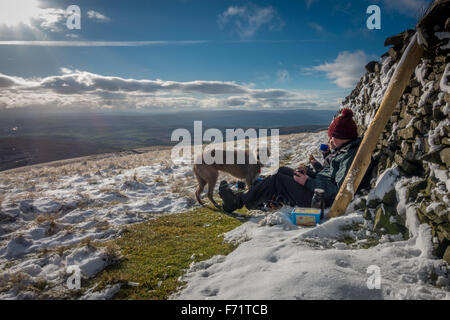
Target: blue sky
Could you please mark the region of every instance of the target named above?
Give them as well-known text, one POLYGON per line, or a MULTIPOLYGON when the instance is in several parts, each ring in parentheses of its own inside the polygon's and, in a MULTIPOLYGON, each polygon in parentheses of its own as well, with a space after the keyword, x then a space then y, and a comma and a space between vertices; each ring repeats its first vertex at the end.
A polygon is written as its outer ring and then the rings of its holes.
POLYGON ((214 108, 222 109, 307 108, 337 109, 339 100, 348 95, 364 71, 364 63, 377 58, 387 50, 383 46, 384 39, 414 26, 427 0, 405 0, 337 1, 315 0, 249 1, 211 0, 111 1, 2 0, 0 19, 0 89, 3 94, 0 99, 0 108, 42 105, 52 105, 56 107, 79 106, 97 108, 142 108, 150 110, 214 108), (81 30, 67 30, 64 12, 69 5, 78 5, 81 10, 81 30), (374 3, 381 8, 381 30, 368 30, 366 8, 374 3))

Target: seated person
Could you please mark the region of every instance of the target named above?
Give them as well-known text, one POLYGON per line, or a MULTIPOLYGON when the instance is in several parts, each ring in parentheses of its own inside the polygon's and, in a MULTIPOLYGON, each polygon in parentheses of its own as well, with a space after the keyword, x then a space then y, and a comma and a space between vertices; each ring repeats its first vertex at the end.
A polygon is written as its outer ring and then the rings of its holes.
POLYGON ((289 206, 310 207, 315 188, 323 189, 325 192, 325 206, 330 208, 340 188, 356 154, 362 139, 357 137, 357 126, 353 119, 353 112, 349 109, 343 109, 341 115, 334 119, 328 129, 329 143, 332 150, 326 157, 322 169, 317 171, 314 176, 309 176, 305 167, 301 167, 297 170, 285 167, 281 167, 276 174, 268 177, 256 184, 247 193, 236 193, 231 190, 226 181, 222 181, 219 187, 219 194, 223 201, 223 210, 229 213, 244 206, 250 209, 257 209, 265 202, 279 197, 284 198, 289 206))

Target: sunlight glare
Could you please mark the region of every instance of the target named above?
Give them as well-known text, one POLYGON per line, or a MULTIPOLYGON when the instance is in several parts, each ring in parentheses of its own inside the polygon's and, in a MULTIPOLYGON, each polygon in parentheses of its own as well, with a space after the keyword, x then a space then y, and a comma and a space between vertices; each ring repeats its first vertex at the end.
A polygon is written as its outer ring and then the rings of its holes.
POLYGON ((40 11, 37 0, 0 0, 0 25, 5 25, 9 27, 13 27, 18 25, 22 23, 26 25, 31 26, 31 19, 39 16, 40 11))

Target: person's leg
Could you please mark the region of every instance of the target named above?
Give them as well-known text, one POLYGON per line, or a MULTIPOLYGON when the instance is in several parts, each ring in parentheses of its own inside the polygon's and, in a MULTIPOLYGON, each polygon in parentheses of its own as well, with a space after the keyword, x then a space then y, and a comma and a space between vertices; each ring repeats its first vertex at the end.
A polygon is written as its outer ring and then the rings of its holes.
POLYGON ((277 176, 283 174, 276 174, 268 177, 263 180, 256 185, 252 187, 249 191, 245 193, 239 194, 239 198, 238 202, 239 208, 245 205, 249 209, 256 209, 267 200, 271 200, 276 193, 276 188, 275 190, 277 176))
POLYGON ((281 196, 287 200, 291 206, 305 206, 309 207, 312 199, 313 193, 309 191, 303 186, 299 184, 293 179, 293 175, 285 174, 288 170, 282 170, 284 171, 268 177, 251 188, 247 193, 241 194, 234 194, 232 190, 228 188, 226 182, 224 181, 220 184, 219 193, 223 201, 225 211, 231 212, 237 209, 241 208, 245 205, 249 209, 256 209, 267 200, 272 200, 273 196, 281 196))
POLYGON ((287 175, 292 177, 294 174, 294 170, 292 168, 286 167, 280 167, 277 172, 278 174, 282 174, 287 175))
POLYGON ((293 178, 293 176, 289 176, 282 174, 277 176, 275 183, 276 196, 281 196, 287 201, 290 206, 310 207, 312 198, 314 193, 310 191, 305 187, 296 182, 293 178))

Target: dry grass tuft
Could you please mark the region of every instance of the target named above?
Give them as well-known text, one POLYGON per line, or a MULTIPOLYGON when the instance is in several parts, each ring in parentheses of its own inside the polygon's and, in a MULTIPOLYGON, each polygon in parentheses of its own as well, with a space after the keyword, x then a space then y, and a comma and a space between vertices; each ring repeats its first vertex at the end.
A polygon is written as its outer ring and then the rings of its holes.
POLYGON ((35 219, 35 222, 39 224, 43 224, 48 222, 51 223, 56 223, 54 222, 58 219, 57 215, 48 213, 41 213, 43 214, 39 214, 35 219))

